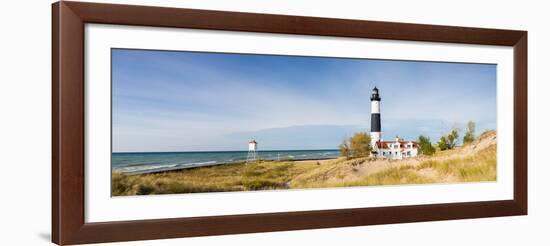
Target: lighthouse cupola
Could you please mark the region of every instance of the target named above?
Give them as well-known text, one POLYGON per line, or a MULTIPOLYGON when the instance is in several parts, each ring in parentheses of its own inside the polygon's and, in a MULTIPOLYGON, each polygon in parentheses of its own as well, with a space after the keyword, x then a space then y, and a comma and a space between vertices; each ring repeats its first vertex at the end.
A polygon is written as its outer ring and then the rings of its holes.
POLYGON ((371 101, 381 101, 381 99, 379 95, 379 91, 377 87, 375 86, 373 90, 372 89, 371 101))

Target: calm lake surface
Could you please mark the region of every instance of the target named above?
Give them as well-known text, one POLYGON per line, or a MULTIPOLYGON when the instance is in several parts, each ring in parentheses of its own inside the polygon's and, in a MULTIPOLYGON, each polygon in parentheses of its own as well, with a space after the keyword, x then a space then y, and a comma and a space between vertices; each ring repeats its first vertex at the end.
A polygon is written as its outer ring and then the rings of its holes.
MULTIPOLYGON (((242 162, 246 161, 248 151, 224 151, 204 152, 200 152, 170 152, 112 153, 112 170, 127 173, 145 173, 189 168, 242 162)), ((274 150, 272 151, 258 151, 259 158, 263 160, 317 160, 333 158, 337 158, 339 154, 338 150, 274 150)))

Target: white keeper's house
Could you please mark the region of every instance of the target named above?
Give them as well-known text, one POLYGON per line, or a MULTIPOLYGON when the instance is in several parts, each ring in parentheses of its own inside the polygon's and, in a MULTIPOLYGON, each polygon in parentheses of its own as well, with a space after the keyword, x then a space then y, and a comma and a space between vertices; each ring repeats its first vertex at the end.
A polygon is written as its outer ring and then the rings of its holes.
POLYGON ((374 148, 376 151, 376 156, 381 157, 393 159, 400 159, 404 158, 413 157, 418 154, 418 146, 417 142, 413 141, 405 141, 398 137, 393 141, 378 141, 376 144, 376 148, 374 148))
POLYGON ((375 86, 372 91, 371 100, 371 134, 370 132, 371 140, 372 154, 376 157, 386 158, 393 159, 400 159, 412 157, 417 156, 418 152, 418 143, 415 141, 408 141, 401 139, 397 137, 392 141, 383 141, 381 131, 381 123, 380 104, 381 100, 378 89, 375 86))

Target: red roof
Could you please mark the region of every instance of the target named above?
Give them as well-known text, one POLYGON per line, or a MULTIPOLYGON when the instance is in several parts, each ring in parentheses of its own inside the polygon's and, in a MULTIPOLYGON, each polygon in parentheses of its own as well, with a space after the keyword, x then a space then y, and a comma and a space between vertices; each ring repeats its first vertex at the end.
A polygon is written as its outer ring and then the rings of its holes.
MULTIPOLYGON (((379 148, 386 149, 390 147, 387 145, 392 144, 397 142, 395 141, 378 141, 377 143, 377 147, 379 148)), ((403 148, 406 144, 411 143, 413 144, 413 148, 418 148, 418 143, 415 141, 399 141, 401 148, 403 148)))
POLYGON ((254 140, 250 140, 252 141, 249 141, 249 144, 253 143, 256 144, 258 143, 254 140))

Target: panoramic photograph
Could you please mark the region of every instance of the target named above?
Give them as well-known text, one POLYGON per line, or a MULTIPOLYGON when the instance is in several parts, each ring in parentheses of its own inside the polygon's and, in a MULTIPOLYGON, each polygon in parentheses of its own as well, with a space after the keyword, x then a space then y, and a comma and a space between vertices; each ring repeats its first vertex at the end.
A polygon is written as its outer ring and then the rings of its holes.
POLYGON ((497 181, 496 131, 497 107, 496 64, 485 64, 277 55, 124 49, 111 49, 112 116, 111 195, 117 196, 300 189, 497 181))

